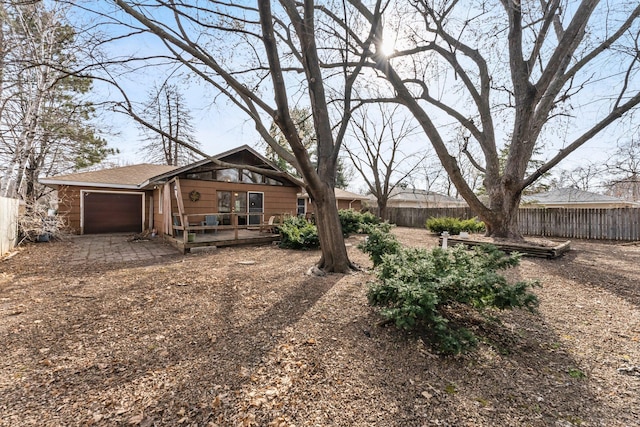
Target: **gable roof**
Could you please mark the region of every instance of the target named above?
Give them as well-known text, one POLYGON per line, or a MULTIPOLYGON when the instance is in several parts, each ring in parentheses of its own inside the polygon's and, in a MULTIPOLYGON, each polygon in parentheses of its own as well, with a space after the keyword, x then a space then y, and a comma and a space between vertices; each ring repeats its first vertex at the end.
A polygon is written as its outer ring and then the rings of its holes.
MULTIPOLYGON (((334 188, 334 193, 337 200, 351 200, 349 201, 358 200, 368 200, 368 197, 366 196, 354 193, 338 188, 334 188)), ((300 197, 304 197, 309 198, 308 192, 304 191, 297 196, 300 197)))
POLYGON ((138 189, 145 186, 149 181, 158 175, 177 169, 175 166, 148 164, 133 165, 65 175, 61 175, 47 178, 40 178, 39 182, 46 185, 63 185, 82 186, 103 187, 129 189, 138 189))
MULTIPOLYGON (((40 183, 47 185, 61 185, 88 186, 105 188, 134 189, 141 189, 152 183, 159 183, 178 175, 207 165, 213 162, 208 158, 181 167, 149 164, 143 164, 106 169, 89 172, 84 172, 39 179, 40 183)), ((261 167, 285 173, 269 160, 247 145, 243 145, 213 156, 214 159, 222 160, 241 155, 248 155, 252 160, 252 165, 261 167)), ((286 174, 292 184, 299 185, 294 178, 286 174)))
MULTIPOLYGON (((255 160, 257 166, 267 167, 276 171, 283 172, 280 168, 278 168, 275 164, 252 148, 247 145, 243 145, 213 156, 214 159, 224 161, 224 159, 245 152, 249 153, 255 160)), ((188 172, 206 165, 213 162, 208 158, 207 158, 182 167, 176 168, 175 169, 154 177, 154 181, 162 181, 177 175, 188 172)))
POLYGON ((561 205, 594 204, 625 204, 630 206, 634 204, 615 197, 614 197, 572 188, 560 188, 546 192, 522 196, 522 203, 545 205, 561 205))

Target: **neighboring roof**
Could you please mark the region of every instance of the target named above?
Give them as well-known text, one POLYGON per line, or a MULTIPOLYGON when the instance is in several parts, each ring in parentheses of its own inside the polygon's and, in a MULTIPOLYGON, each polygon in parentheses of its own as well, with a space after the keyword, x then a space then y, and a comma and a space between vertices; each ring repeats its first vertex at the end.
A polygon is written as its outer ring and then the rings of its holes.
MULTIPOLYGON (((388 200, 407 202, 426 203, 432 204, 443 203, 454 203, 462 205, 466 205, 465 201, 452 197, 438 193, 426 190, 414 189, 409 188, 405 189, 395 187, 390 193, 388 200)), ((375 196, 371 195, 370 200, 376 200, 375 196)))
POLYGON ((594 204, 617 204, 634 205, 634 203, 630 202, 614 197, 585 191, 572 188, 561 188, 547 192, 522 196, 522 202, 527 204, 550 205, 594 204))
POLYGON ((65 175, 39 179, 39 182, 46 185, 67 185, 117 188, 130 189, 138 189, 145 186, 151 179, 161 174, 177 169, 175 166, 148 164, 133 165, 65 175))
MULTIPOLYGON (((337 188, 333 189, 337 200, 368 200, 368 196, 361 195, 337 188)), ((299 197, 310 197, 306 191, 297 195, 299 197)))

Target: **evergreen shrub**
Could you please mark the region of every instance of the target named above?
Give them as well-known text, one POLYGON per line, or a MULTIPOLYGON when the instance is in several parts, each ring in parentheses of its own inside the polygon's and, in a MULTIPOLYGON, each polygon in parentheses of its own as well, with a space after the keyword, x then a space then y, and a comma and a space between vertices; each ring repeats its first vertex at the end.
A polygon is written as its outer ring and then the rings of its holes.
POLYGON ((280 247, 292 249, 315 249, 319 247, 319 240, 317 227, 302 217, 287 217, 279 227, 279 229, 281 240, 280 247))
POLYGON ((476 219, 463 220, 459 218, 447 217, 431 217, 426 222, 426 228, 435 233, 439 234, 447 230, 452 235, 456 235, 463 231, 474 233, 479 232, 485 232, 485 226, 483 222, 476 219))
POLYGON ((362 231, 368 235, 366 239, 358 245, 358 248, 369 255, 374 265, 377 266, 381 263, 384 255, 389 254, 395 254, 401 249, 401 245, 395 236, 390 231, 392 227, 388 222, 377 224, 367 224, 363 226, 362 231))
POLYGON ((365 225, 378 223, 379 219, 375 215, 370 212, 361 213, 352 209, 346 209, 338 211, 344 237, 355 233, 363 233, 362 227, 365 225))
POLYGON ((368 299, 371 305, 380 308, 381 314, 401 329, 416 329, 424 331, 435 351, 444 354, 457 354, 471 348, 478 342, 473 332, 461 326, 464 320, 458 313, 472 310, 481 313, 487 309, 507 309, 522 307, 534 311, 539 301, 530 289, 539 283, 535 281, 524 281, 509 283, 499 271, 519 265, 519 255, 513 254, 508 256, 491 245, 477 247, 470 251, 461 244, 444 251, 440 247, 431 250, 398 247, 383 238, 376 238, 387 248, 392 248, 380 256, 381 251, 369 250, 372 259, 379 259, 376 271, 378 280, 369 286, 368 299))

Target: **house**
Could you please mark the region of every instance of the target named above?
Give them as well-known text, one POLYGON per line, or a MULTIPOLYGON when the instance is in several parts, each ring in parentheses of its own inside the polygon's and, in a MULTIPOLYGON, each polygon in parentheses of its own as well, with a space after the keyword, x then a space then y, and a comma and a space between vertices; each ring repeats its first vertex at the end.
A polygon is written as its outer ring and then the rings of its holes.
POLYGON ((526 208, 610 208, 640 207, 640 203, 627 201, 614 197, 585 191, 572 188, 560 188, 546 192, 522 196, 521 207, 526 208))
POLYGON ((208 158, 183 167, 144 164, 40 179, 40 183, 57 188, 59 203, 58 213, 65 216, 70 231, 79 234, 125 232, 138 232, 155 229, 157 233, 171 236, 181 229, 186 244, 188 231, 203 233, 215 227, 205 223, 205 216, 216 216, 215 231, 235 229, 235 239, 238 239, 238 228, 245 230, 266 223, 265 218, 274 215, 295 215, 297 195, 300 191, 300 183, 294 178, 279 169, 264 157, 246 145, 212 157, 218 161, 239 166, 219 165, 208 158), (264 174, 249 170, 251 166, 274 172, 264 174))
MULTIPOLYGON (((396 187, 390 193, 387 203, 387 208, 435 208, 458 207, 468 207, 467 203, 463 200, 458 199, 438 193, 426 190, 414 189, 409 188, 405 189, 396 187)), ((377 206, 377 200, 375 196, 369 195, 369 201, 370 205, 377 206)))
MULTIPOLYGON (((362 209, 365 201, 368 200, 367 196, 361 195, 337 188, 335 188, 334 192, 336 199, 336 204, 338 209, 352 209, 358 211, 362 209)), ((297 214, 308 216, 313 214, 314 208, 309 195, 305 192, 297 194, 297 214)))

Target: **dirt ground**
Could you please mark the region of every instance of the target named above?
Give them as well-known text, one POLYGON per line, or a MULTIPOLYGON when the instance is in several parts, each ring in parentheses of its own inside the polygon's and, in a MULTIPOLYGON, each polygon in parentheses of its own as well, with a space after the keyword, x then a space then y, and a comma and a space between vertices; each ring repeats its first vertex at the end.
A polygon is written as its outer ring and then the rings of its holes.
MULTIPOLYGON (((477 325, 482 341, 476 350, 464 356, 443 358, 432 354, 419 337, 377 325, 381 317, 367 305, 366 290, 370 272, 312 278, 304 274, 320 253, 284 250, 273 246, 234 248, 165 257, 160 261, 79 265, 66 262, 73 243, 66 241, 28 246, 11 259, 0 261, 0 426, 255 426, 639 426, 640 418, 640 246, 578 241, 572 244, 573 250, 558 260, 526 259, 512 274, 513 278, 539 278, 543 286, 535 290, 541 301, 539 314, 517 311, 495 314, 502 322, 477 325)), ((405 244, 429 247, 438 243, 427 231, 401 228, 394 230, 405 244)), ((366 269, 371 264, 356 247, 361 235, 348 239, 351 259, 366 269)))

